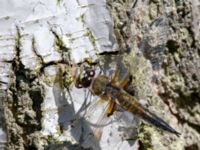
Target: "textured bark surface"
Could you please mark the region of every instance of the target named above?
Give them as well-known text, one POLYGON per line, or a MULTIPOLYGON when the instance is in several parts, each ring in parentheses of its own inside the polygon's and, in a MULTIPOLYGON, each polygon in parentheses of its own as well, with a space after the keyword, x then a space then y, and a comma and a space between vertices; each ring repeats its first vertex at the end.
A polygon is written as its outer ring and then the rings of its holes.
MULTIPOLYGON (((145 1, 131 0, 84 1, 61 1, 37 1, 26 3, 21 1, 17 2, 11 1, 11 4, 3 2, 0 10, 4 10, 0 22, 0 130, 0 146, 9 150, 20 149, 83 149, 82 146, 87 149, 127 149, 145 150, 149 149, 162 150, 200 150, 200 41, 200 4, 198 0, 189 0, 181 1, 166 0, 162 1, 152 0, 145 1), (94 62, 98 61, 104 74, 110 75, 118 64, 122 78, 128 69, 133 77, 131 85, 127 87, 128 91, 153 112, 162 118, 174 128, 181 133, 180 137, 162 131, 145 123, 138 124, 136 119, 127 121, 123 118, 105 127, 101 140, 89 139, 89 141, 84 141, 92 129, 91 125, 84 116, 86 112, 85 100, 88 91, 73 88, 73 64, 82 62, 88 56, 94 62), (8 12, 8 8, 13 11, 8 12)), ((98 99, 94 97, 89 99, 98 99)))
MULTIPOLYGON (((200 119, 199 108, 200 96, 199 71, 200 67, 199 48, 200 39, 199 16, 199 1, 154 1, 136 2, 126 1, 126 5, 123 0, 122 2, 109 1, 109 7, 112 11, 116 33, 120 35, 118 41, 123 49, 140 49, 143 53, 146 59, 150 60, 153 70, 153 75, 145 72, 143 73, 148 79, 148 76, 152 76, 155 83, 151 88, 156 88, 152 93, 157 92, 159 99, 150 97, 149 103, 158 114, 164 111, 163 117, 178 130, 181 134, 180 138, 177 138, 157 135, 154 130, 144 127, 142 129, 142 133, 139 134, 139 142, 141 150, 150 148, 155 149, 200 149, 199 141, 200 137, 199 135, 200 129, 199 123, 200 119)), ((144 87, 137 89, 143 92, 146 90, 140 90, 144 87)), ((134 61, 129 59, 129 64, 134 61)), ((147 93, 146 101, 150 95, 148 95, 147 93)), ((139 71, 142 68, 137 66, 139 71)), ((145 84, 140 84, 142 85, 146 87, 145 84)))

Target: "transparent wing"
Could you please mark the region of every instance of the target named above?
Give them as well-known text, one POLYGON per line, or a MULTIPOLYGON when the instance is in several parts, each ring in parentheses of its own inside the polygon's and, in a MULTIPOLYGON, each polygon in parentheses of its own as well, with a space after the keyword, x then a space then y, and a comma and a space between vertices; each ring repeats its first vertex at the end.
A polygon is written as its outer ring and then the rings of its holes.
POLYGON ((87 118, 89 123, 92 128, 93 133, 92 134, 95 138, 96 140, 100 140, 102 133, 103 127, 104 127, 111 123, 110 117, 107 116, 113 115, 112 114, 114 110, 114 106, 115 102, 114 101, 110 101, 108 102, 102 99, 98 99, 89 109, 88 111, 89 111, 85 118, 87 118))
POLYGON ((88 109, 86 110, 85 117, 88 118, 91 116, 92 116, 92 115, 94 112, 96 108, 105 103, 105 100, 101 99, 96 99, 98 100, 94 100, 93 102, 90 102, 89 106, 90 105, 88 109))
POLYGON ((144 57, 149 60, 150 60, 151 64, 152 64, 153 70, 159 70, 161 67, 163 60, 164 50, 166 46, 166 44, 170 36, 169 23, 169 22, 167 18, 168 17, 163 16, 159 17, 154 20, 151 23, 144 34, 144 37, 139 44, 139 48, 143 53, 144 57))

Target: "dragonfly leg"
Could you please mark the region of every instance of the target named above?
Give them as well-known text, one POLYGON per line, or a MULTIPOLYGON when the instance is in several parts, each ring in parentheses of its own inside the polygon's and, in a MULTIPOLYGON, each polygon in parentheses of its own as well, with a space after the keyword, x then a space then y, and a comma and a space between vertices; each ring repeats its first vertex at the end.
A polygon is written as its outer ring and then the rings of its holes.
POLYGON ((108 109, 107 112, 107 117, 109 117, 113 114, 115 110, 114 109, 116 103, 114 103, 116 102, 111 100, 109 103, 108 109))
POLYGON ((116 68, 116 70, 111 80, 112 85, 113 84, 116 84, 119 80, 119 76, 120 72, 119 69, 116 68))
POLYGON ((123 88, 130 82, 130 75, 131 77, 130 72, 128 72, 123 80, 121 80, 119 85, 122 89, 123 88))
MULTIPOLYGON (((115 101, 111 100, 110 100, 107 105, 106 111, 105 112, 107 117, 111 116, 113 114, 115 110, 115 103, 116 105, 115 101)), ((107 96, 101 96, 99 100, 98 99, 99 102, 98 103, 109 99, 108 98, 107 96)))

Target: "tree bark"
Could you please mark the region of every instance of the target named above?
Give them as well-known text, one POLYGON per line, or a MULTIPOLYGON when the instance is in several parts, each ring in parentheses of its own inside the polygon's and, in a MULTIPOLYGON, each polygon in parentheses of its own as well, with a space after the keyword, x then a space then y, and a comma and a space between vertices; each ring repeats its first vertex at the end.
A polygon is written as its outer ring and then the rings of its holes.
POLYGON ((120 149, 132 149, 145 150, 150 149, 165 150, 196 150, 200 149, 200 48, 200 18, 199 1, 195 0, 175 1, 169 0, 159 1, 153 0, 141 1, 135 0, 119 1, 109 0, 88 1, 70 0, 61 0, 57 1, 32 1, 26 2, 4 1, 0 7, 2 14, 0 22, 0 118, 0 147, 7 149, 84 149, 120 149), (73 77, 76 69, 81 70, 81 64, 90 57, 91 65, 95 64, 95 70, 101 69, 103 75, 112 76, 117 64, 122 79, 128 71, 132 76, 132 81, 127 90, 151 111, 163 119, 181 134, 180 137, 165 132, 143 122, 138 124, 139 119, 125 112, 116 112, 109 119, 113 122, 103 126, 103 133, 100 141, 94 138, 91 134, 95 128, 93 124, 99 117, 104 108, 103 104, 92 110, 89 104, 98 99, 87 89, 78 89, 74 87, 73 77), (93 118, 88 118, 88 111, 93 114, 93 118), (120 114, 121 118, 116 117, 120 114))

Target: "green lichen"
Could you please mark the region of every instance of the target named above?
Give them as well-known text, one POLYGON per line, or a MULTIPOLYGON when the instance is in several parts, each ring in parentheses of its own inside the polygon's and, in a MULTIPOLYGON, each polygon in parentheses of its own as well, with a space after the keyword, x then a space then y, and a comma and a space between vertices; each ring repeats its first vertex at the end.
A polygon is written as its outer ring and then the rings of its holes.
MULTIPOLYGON (((88 28, 86 28, 86 34, 85 32, 84 36, 87 36, 92 44, 94 48, 94 50, 96 50, 97 52, 96 40, 92 33, 92 31, 88 28)), ((81 17, 77 19, 80 19, 83 24, 86 24, 84 20, 84 14, 80 16, 81 17)))
POLYGON ((75 38, 73 38, 71 33, 67 33, 64 35, 68 37, 66 38, 68 38, 70 43, 73 43, 75 40, 75 38))
POLYGON ((55 43, 56 49, 58 52, 65 53, 69 53, 71 49, 66 46, 63 41, 62 37, 59 36, 56 32, 52 31, 53 35, 54 33, 55 39, 55 43))
POLYGON ((7 16, 3 19, 8 20, 12 17, 8 16, 7 16))
POLYGON ((73 37, 69 38, 69 42, 72 43, 75 41, 75 38, 71 38, 73 37))
POLYGON ((54 83, 55 77, 53 76, 44 76, 44 80, 43 78, 44 83, 45 83, 49 86, 50 86, 54 83))
POLYGON ((57 5, 60 5, 63 0, 57 0, 57 5))
POLYGON ((141 143, 142 150, 148 150, 152 149, 153 150, 153 146, 151 142, 152 140, 151 134, 155 134, 155 130, 147 125, 144 125, 140 127, 140 131, 138 135, 138 139, 141 143))
POLYGON ((91 31, 90 31, 87 27, 85 36, 87 36, 92 44, 94 48, 94 50, 96 50, 97 52, 96 40, 91 31))
POLYGON ((138 99, 149 99, 146 97, 152 95, 151 86, 151 81, 152 69, 149 62, 141 55, 138 55, 135 51, 131 51, 131 53, 130 53, 125 56, 124 55, 124 59, 125 65, 126 63, 130 72, 133 77, 133 83, 132 83, 136 89, 138 95, 136 95, 138 99))

